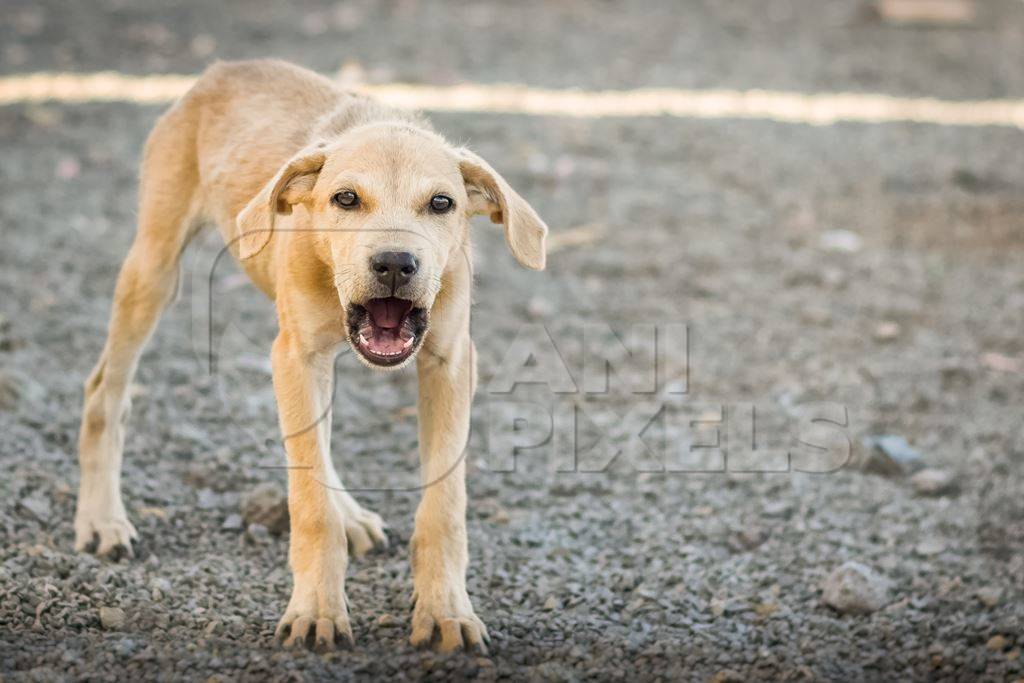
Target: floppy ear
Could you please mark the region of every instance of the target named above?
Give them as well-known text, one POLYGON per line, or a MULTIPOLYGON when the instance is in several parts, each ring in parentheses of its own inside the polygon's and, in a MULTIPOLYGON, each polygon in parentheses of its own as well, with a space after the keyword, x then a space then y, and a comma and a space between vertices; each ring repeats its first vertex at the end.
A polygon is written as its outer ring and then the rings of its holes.
POLYGON ((503 225, 507 243, 512 253, 522 266, 536 270, 543 270, 546 261, 545 240, 548 228, 530 205, 486 162, 472 151, 459 149, 460 168, 469 198, 471 214, 488 214, 492 222, 503 225))
POLYGON ((243 209, 236 217, 238 253, 238 258, 242 260, 255 256, 270 242, 276 214, 290 214, 294 204, 307 200, 325 160, 325 153, 319 149, 307 150, 299 153, 281 168, 278 172, 243 209))

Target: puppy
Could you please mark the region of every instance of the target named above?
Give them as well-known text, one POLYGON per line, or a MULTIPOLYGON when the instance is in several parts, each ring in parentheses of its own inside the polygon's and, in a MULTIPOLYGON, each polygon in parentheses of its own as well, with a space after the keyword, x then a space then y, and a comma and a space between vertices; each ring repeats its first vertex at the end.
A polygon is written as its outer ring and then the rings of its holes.
POLYGON ((136 535, 121 498, 120 477, 129 386, 143 347, 175 292, 181 252, 202 224, 215 223, 246 274, 275 304, 280 328, 271 350, 274 388, 288 464, 292 595, 276 632, 281 642, 330 648, 352 639, 344 584, 350 546, 356 555, 386 541, 381 517, 361 507, 345 490, 330 457, 332 360, 346 341, 368 367, 393 370, 416 361, 419 385, 418 417, 423 491, 411 544, 414 591, 411 643, 442 649, 485 648, 487 630, 475 613, 464 583, 468 560, 464 460, 475 375, 475 350, 469 334, 471 273, 469 217, 482 213, 503 226, 511 253, 525 268, 544 268, 546 226, 533 209, 480 156, 447 143, 424 120, 344 90, 312 72, 275 60, 215 64, 156 124, 146 144, 141 173, 138 231, 117 280, 107 342, 87 382, 79 445, 81 479, 75 522, 76 548, 107 554, 131 553, 136 535))

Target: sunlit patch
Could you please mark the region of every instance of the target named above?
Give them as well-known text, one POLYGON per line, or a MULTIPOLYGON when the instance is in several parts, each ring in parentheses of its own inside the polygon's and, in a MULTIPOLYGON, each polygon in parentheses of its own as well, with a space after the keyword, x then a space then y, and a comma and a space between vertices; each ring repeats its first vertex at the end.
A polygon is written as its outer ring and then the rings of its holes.
MULTIPOLYGON (((477 85, 436 86, 401 84, 363 84, 355 88, 397 108, 436 111, 505 113, 589 118, 666 116, 700 119, 752 119, 816 125, 829 125, 842 122, 874 123, 911 122, 951 126, 1009 126, 1024 129, 1024 99, 956 101, 865 93, 806 93, 760 90, 649 88, 619 91, 595 91, 544 89, 517 85, 477 85)), ((73 103, 111 101, 153 104, 174 101, 196 82, 195 76, 177 75, 130 76, 114 72, 102 72, 90 74, 40 73, 0 77, 0 105, 44 101, 73 103)))

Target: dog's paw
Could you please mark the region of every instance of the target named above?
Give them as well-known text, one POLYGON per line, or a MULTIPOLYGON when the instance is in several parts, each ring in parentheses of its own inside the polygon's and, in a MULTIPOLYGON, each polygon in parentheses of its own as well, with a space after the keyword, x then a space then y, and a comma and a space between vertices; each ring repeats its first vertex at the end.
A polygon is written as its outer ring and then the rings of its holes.
POLYGON ((476 616, 466 592, 462 590, 446 598, 438 598, 428 599, 423 596, 414 596, 411 643, 415 647, 425 647, 432 646, 440 652, 450 652, 463 649, 486 655, 490 640, 485 624, 476 616))
POLYGON ((347 606, 332 610, 315 609, 293 609, 291 605, 279 622, 275 632, 275 639, 287 649, 303 647, 320 651, 330 651, 340 648, 351 648, 354 644, 354 638, 348 615, 347 606))
POLYGON ((387 527, 379 515, 362 507, 346 491, 338 491, 335 496, 342 511, 349 552, 352 556, 361 557, 373 550, 384 549, 388 547, 388 539, 385 531, 387 527))
POLYGON ((322 616, 314 611, 304 613, 288 612, 281 619, 275 632, 275 639, 285 647, 290 649, 303 647, 320 651, 331 651, 339 648, 348 648, 354 646, 354 638, 347 614, 339 614, 322 616))
POLYGON ((385 526, 380 516, 375 513, 366 510, 360 509, 361 514, 357 516, 347 515, 344 522, 350 554, 356 557, 361 557, 370 551, 388 548, 388 539, 385 532, 385 526))
POLYGON ((275 639, 287 648, 305 648, 325 651, 349 647, 354 643, 349 617, 348 603, 344 588, 345 562, 339 561, 324 563, 312 562, 309 574, 298 574, 294 576, 294 587, 288 606, 275 631, 275 639))
POLYGON ((133 544, 138 541, 138 533, 125 514, 93 514, 79 511, 75 520, 75 550, 94 553, 99 556, 117 560, 124 556, 134 557, 133 544))

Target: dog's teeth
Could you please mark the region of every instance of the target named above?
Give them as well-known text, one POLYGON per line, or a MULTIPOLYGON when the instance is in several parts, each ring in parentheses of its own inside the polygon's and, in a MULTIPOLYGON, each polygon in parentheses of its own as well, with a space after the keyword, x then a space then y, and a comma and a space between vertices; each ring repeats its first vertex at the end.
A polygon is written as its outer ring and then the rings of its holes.
POLYGON ((415 340, 415 337, 411 337, 403 343, 403 350, 408 348, 412 345, 415 340))
POLYGON ((367 345, 369 344, 369 340, 361 333, 359 335, 359 340, 363 345, 367 345))

